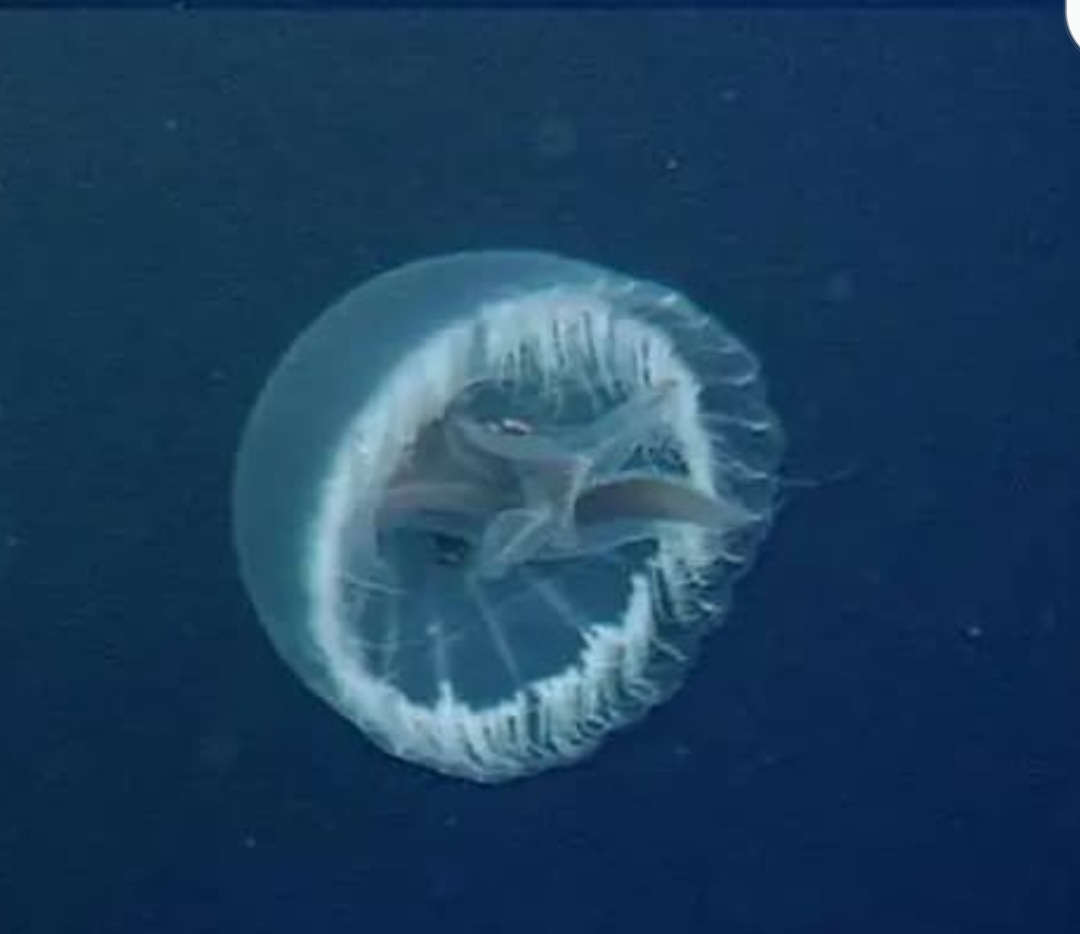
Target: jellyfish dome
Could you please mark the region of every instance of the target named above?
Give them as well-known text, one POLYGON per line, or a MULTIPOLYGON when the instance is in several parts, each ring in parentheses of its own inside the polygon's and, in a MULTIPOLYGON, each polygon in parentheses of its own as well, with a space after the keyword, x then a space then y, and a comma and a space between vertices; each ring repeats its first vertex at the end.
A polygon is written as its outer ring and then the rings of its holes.
POLYGON ((673 692, 688 671, 703 635, 725 618, 733 580, 748 567, 771 519, 783 433, 767 403, 757 360, 725 327, 676 291, 583 262, 537 252, 493 250, 425 259, 382 274, 345 295, 296 339, 263 389, 243 434, 234 477, 234 529, 242 576, 275 648, 306 684, 388 753, 443 773, 480 782, 500 782, 577 761, 673 692))

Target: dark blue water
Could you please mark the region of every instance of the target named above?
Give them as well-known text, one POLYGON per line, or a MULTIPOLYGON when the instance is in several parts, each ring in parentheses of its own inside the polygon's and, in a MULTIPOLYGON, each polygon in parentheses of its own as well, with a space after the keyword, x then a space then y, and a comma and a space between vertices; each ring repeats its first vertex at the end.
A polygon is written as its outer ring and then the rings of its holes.
POLYGON ((0 923, 3 934, 153 932, 467 932, 529 934, 1075 931, 1080 915, 1080 589, 1076 576, 1080 505, 1080 56, 1058 14, 1030 15, 436 17, 272 18, 5 18, 0 34, 0 923), (841 481, 792 490, 756 571, 739 586, 735 609, 681 695, 583 766, 491 790, 453 782, 386 757, 309 695, 273 654, 237 580, 229 533, 229 471, 242 423, 262 381, 293 336, 338 293, 378 271, 427 254, 510 245, 553 250, 672 284, 718 314, 761 355, 791 440, 790 475, 814 478, 853 468, 841 481))

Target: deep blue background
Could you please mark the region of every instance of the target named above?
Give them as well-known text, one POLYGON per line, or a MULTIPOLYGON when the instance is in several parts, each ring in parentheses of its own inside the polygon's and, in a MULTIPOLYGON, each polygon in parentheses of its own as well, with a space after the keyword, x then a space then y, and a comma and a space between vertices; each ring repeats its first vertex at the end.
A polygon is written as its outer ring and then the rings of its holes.
POLYGON ((1058 14, 969 15, 909 14, 270 17, 100 16, 0 19, 0 930, 5 934, 152 932, 575 934, 817 932, 1074 932, 1080 929, 1080 561, 1080 57, 1058 14), (478 789, 388 759, 305 691, 273 654, 237 581, 229 536, 230 465, 245 414, 280 351, 336 294, 380 270, 430 253, 511 245, 558 251, 673 284, 718 313, 760 353, 791 439, 790 475, 813 478, 854 466, 848 479, 791 492, 761 560, 681 695, 584 765, 521 783, 478 789))

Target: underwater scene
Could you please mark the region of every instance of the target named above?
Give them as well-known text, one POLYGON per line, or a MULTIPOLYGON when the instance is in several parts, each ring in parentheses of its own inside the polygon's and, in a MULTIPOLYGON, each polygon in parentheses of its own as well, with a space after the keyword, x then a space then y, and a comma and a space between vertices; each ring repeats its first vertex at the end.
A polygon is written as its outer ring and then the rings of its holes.
POLYGON ((0 934, 345 934, 650 934, 1071 933, 1080 917, 1080 574, 1080 58, 1058 11, 392 11, 210 14, 180 9, 153 13, 0 14, 0 734, 0 934))

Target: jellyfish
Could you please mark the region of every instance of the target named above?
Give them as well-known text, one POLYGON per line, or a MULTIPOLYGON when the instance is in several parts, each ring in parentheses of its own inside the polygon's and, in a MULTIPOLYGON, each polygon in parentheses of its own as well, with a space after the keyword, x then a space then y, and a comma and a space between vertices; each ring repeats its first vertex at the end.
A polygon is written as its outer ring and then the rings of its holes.
POLYGON ((261 621, 281 657, 311 689, 389 754, 457 778, 495 784, 579 761, 674 692, 691 668, 704 636, 729 614, 733 581, 749 568, 771 522, 784 437, 753 353, 718 321, 675 290, 582 261, 532 251, 479 251, 420 260, 382 274, 343 296, 301 334, 277 366, 257 399, 240 442, 233 488, 234 537, 243 580, 261 621))

